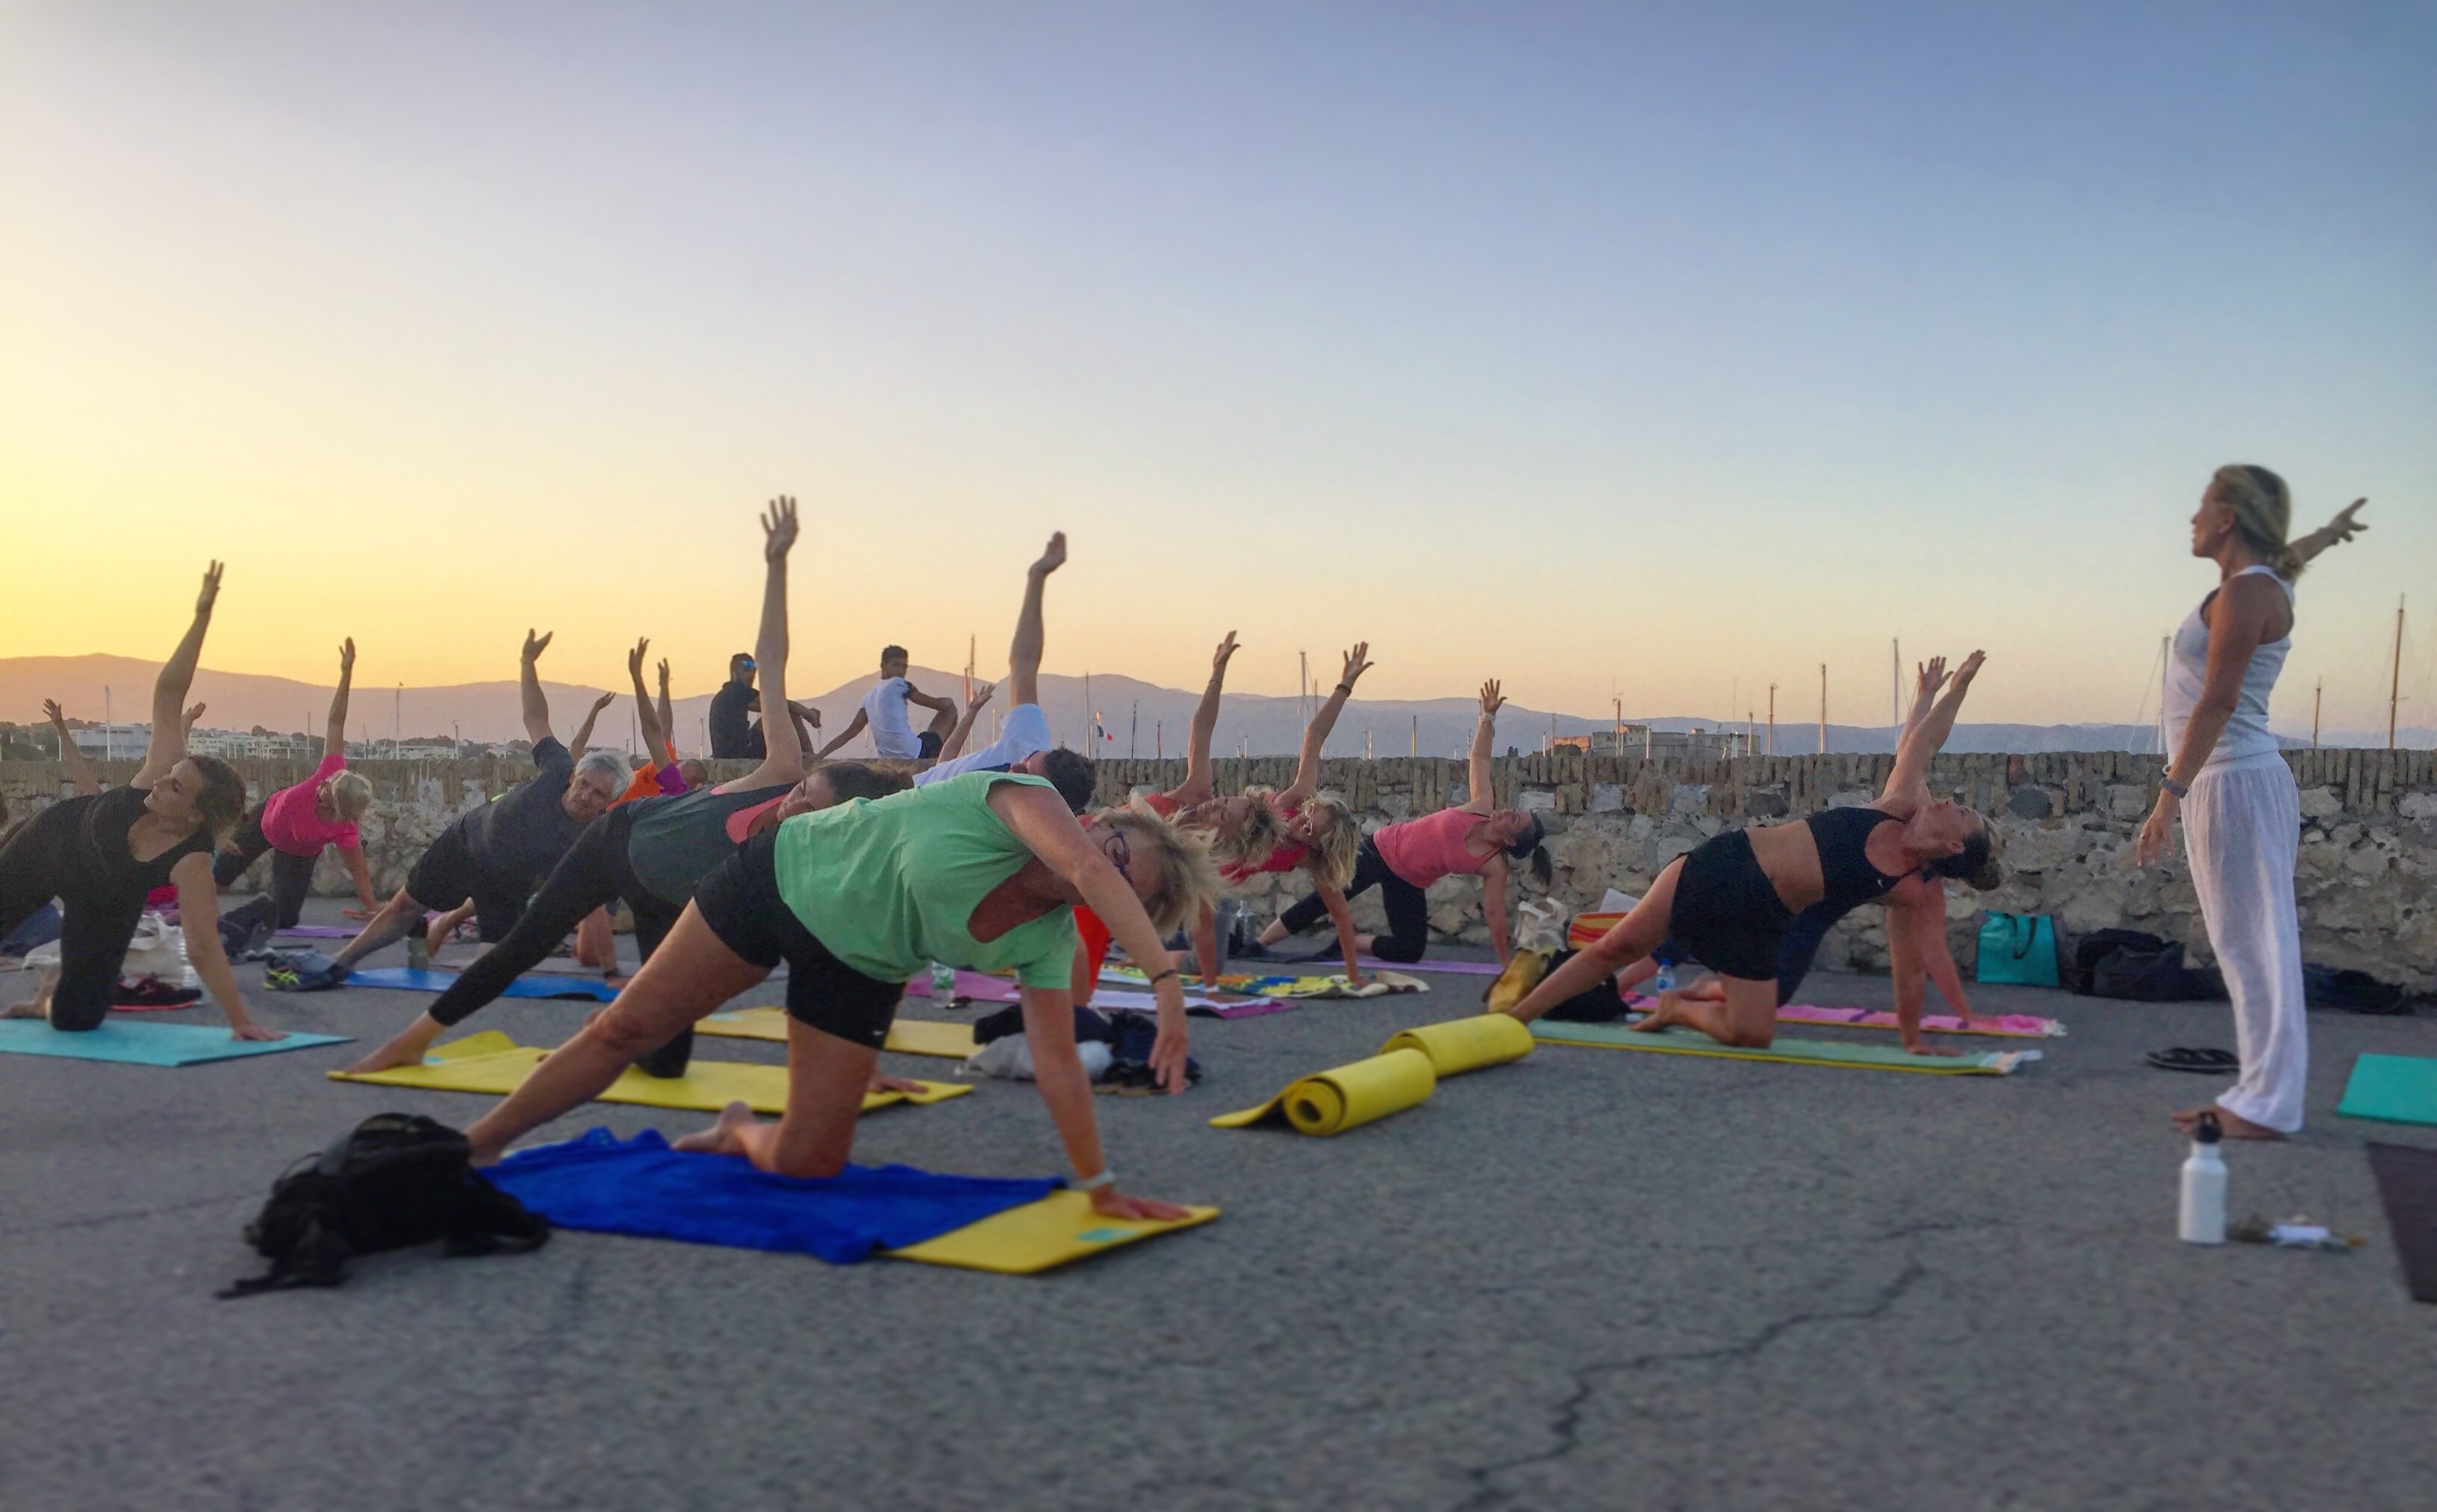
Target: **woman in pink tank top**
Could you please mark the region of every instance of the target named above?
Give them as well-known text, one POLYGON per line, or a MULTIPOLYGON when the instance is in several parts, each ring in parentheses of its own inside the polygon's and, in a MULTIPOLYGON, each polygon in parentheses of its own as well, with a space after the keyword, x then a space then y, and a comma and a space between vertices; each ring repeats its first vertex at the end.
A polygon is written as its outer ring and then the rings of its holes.
MULTIPOLYGON (((1382 960, 1408 963, 1420 960, 1428 944, 1428 887, 1448 875, 1480 875, 1483 878, 1483 906, 1495 950, 1501 966, 1512 957, 1505 897, 1511 860, 1528 858, 1534 877, 1545 887, 1553 874, 1539 818, 1520 809, 1494 809, 1490 765, 1496 712, 1503 703, 1497 680, 1482 685, 1480 717, 1469 757, 1468 801, 1419 818, 1385 826, 1362 841, 1351 879, 1339 902, 1378 886, 1391 928, 1386 935, 1355 936, 1356 947, 1382 960)), ((1326 895, 1316 892, 1284 913, 1260 938, 1264 947, 1312 925, 1324 909, 1334 914, 1326 895)))

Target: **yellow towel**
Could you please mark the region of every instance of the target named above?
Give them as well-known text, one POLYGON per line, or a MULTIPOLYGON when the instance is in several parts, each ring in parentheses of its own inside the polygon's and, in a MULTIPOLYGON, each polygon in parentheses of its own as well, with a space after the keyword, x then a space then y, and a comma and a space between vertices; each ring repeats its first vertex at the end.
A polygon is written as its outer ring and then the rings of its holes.
POLYGON ((1194 1206, 1185 1219, 1163 1222, 1116 1220, 1097 1215, 1084 1192, 1063 1190, 921 1243, 883 1253, 890 1257, 1008 1274, 1033 1274, 1128 1243, 1206 1222, 1219 1215, 1217 1207, 1194 1206))
POLYGON ((1438 1078, 1517 1061, 1530 1054, 1536 1044, 1528 1027, 1503 1013, 1491 1013, 1408 1029, 1394 1035, 1382 1047, 1382 1054, 1409 1048, 1419 1051, 1429 1059, 1438 1078))
POLYGON ((1212 1128, 1243 1129, 1281 1113, 1298 1133, 1327 1137, 1428 1101, 1436 1082, 1429 1057, 1419 1049, 1398 1048, 1384 1054, 1298 1080, 1264 1104, 1210 1119, 1212 1128))
POLYGON ((1540 982, 1548 968, 1550 957, 1545 951, 1521 950, 1515 953, 1487 993, 1486 1002, 1491 1012, 1503 1015, 1507 1013, 1540 982))

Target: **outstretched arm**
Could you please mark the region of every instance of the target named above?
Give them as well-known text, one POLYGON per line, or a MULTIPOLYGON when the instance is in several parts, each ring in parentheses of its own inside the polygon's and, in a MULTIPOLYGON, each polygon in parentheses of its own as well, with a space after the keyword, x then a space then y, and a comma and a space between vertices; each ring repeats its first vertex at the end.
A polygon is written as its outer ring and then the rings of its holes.
POLYGON ((1043 607, 1043 590, 1047 577, 1064 564, 1068 553, 1063 532, 1053 533, 1041 557, 1027 569, 1025 593, 1009 652, 1011 705, 1039 704, 1038 676, 1045 642, 1043 607))
POLYGON ((868 712, 858 709, 853 718, 843 732, 826 745, 816 754, 816 760, 825 760, 833 753, 845 746, 867 728, 868 720, 868 712))
POLYGON ((44 703, 44 710, 56 733, 61 761, 65 765, 79 793, 88 796, 99 793, 103 789, 98 776, 72 737, 60 706, 57 702, 46 698, 44 703))
POLYGON ((763 760, 752 772, 737 782, 723 784, 723 791, 794 784, 807 769, 806 740, 787 698, 787 663, 791 650, 788 598, 788 558, 800 531, 797 502, 790 495, 774 499, 760 519, 763 532, 764 587, 755 649, 756 665, 762 680, 763 760))
MULTIPOLYGON (((943 744, 937 762, 943 763, 955 760, 962 755, 979 713, 995 692, 995 685, 989 682, 975 683, 968 677, 964 689, 966 706, 956 726, 943 744)), ((1078 1000, 1088 1003, 1088 993, 1078 993, 1078 1000)))
MULTIPOLYGON (((1464 811, 1486 816, 1496 806, 1491 765, 1496 715, 1503 701, 1499 681, 1491 678, 1483 684, 1481 693, 1481 711, 1468 758, 1468 796, 1464 811)), ((1499 924, 1492 923, 1493 935, 1499 932, 1499 924)), ((1501 962, 1506 957, 1502 947, 1499 952, 1501 962)))
POLYGON ((1342 675, 1329 696, 1315 714, 1305 731, 1296 776, 1288 789, 1276 796, 1282 807, 1290 807, 1318 791, 1322 750, 1358 678, 1371 664, 1367 659, 1367 642, 1359 642, 1345 654, 1342 675))
POLYGON ((222 564, 212 560, 204 575, 190 626, 157 677, 152 703, 152 728, 146 760, 131 785, 149 789, 187 755, 186 726, 183 716, 184 701, 194 677, 221 581, 222 564))
POLYGON ((1208 799, 1214 791, 1215 780, 1211 760, 1211 747, 1218 715, 1227 664, 1237 648, 1236 633, 1231 629, 1214 652, 1211 676, 1193 717, 1187 755, 1187 771, 1183 783, 1165 796, 1178 804, 1190 804, 1208 799))
MULTIPOLYGON (((1930 762, 1950 733, 1962 702, 1984 659, 1984 653, 1974 650, 1955 671, 1920 723, 1906 731, 1900 744, 1895 764, 1880 800, 1891 809, 1909 811, 1928 801, 1926 775, 1930 762)), ((1931 683, 1932 669, 1922 669, 1921 682, 1931 683)))
POLYGON ((663 743, 660 757, 674 765, 679 758, 674 743, 675 729, 670 689, 670 662, 664 658, 657 663, 657 689, 656 712, 663 743))
POLYGON ((590 707, 577 730, 569 747, 570 761, 580 761, 588 747, 590 739, 598 715, 615 701, 615 694, 604 693, 590 707))
POLYGON ((649 640, 640 637, 628 658, 630 677, 646 765, 657 765, 668 761, 663 726, 646 689, 643 670, 649 640))
POLYGON ((552 736, 548 705, 537 677, 536 664, 539 657, 549 644, 555 632, 535 635, 530 627, 520 657, 519 686, 522 720, 529 742, 537 746, 552 736))
POLYGON ((343 758, 345 750, 344 733, 350 698, 352 672, 356 658, 356 650, 351 637, 344 640, 340 649, 340 677, 329 710, 325 728, 324 759, 334 754, 343 758))
POLYGON ((2365 498, 2358 500, 2336 515, 2325 526, 2288 544, 2303 563, 2307 563, 2330 546, 2349 542, 2354 536, 2370 527, 2357 519, 2357 514, 2368 502, 2365 498))

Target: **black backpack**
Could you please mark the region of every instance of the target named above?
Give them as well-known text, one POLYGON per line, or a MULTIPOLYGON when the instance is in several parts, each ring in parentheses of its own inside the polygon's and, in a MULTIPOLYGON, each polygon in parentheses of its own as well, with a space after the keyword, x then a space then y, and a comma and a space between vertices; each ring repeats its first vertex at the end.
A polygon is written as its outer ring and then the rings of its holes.
POLYGON ((469 1164, 469 1146, 464 1134, 423 1116, 382 1114, 366 1120, 318 1155, 302 1158, 277 1180, 264 1207, 243 1231, 247 1241, 272 1263, 262 1276, 238 1281, 219 1294, 225 1299, 295 1286, 335 1286, 343 1281, 349 1257, 442 1240, 450 1257, 531 1250, 548 1240, 549 1222, 494 1186, 469 1164))
MULTIPOLYGON (((2096 991, 2096 971, 2102 960, 2122 950, 2141 955, 2154 955, 2168 949, 2168 942, 2156 935, 2135 930, 2108 928, 2075 937, 2069 958, 2062 964, 2063 984, 2074 993, 2092 996, 2096 991)), ((2181 947, 2174 949, 2180 966, 2181 947)))
MULTIPOLYGON (((1609 1023, 1630 1011, 1630 1006, 1617 992, 1609 977, 1603 976, 1583 992, 1551 1008, 1544 1016, 1554 1022, 1609 1023)), ((1543 981, 1578 953, 1569 949, 1557 954, 1550 959, 1543 981)))

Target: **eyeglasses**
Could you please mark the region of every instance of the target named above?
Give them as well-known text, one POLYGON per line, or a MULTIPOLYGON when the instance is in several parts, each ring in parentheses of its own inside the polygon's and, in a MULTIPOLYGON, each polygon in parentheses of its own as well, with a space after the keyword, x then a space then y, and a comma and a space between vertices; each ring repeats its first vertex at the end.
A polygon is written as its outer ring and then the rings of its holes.
POLYGON ((1107 839, 1102 848, 1112 864, 1131 885, 1130 861, 1131 857, 1130 845, 1122 829, 1111 826, 1107 839))

